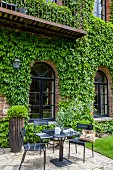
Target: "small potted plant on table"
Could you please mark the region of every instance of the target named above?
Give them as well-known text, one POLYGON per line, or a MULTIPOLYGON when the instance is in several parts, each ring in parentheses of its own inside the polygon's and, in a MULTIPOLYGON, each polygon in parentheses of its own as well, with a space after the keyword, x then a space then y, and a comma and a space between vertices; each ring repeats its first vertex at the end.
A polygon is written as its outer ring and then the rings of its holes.
POLYGON ((20 152, 22 148, 22 143, 20 135, 20 131, 23 126, 24 128, 24 124, 25 118, 28 118, 28 110, 25 106, 21 105, 14 105, 16 106, 12 106, 11 109, 10 107, 7 113, 9 120, 9 140, 11 151, 17 153, 15 152, 20 152))

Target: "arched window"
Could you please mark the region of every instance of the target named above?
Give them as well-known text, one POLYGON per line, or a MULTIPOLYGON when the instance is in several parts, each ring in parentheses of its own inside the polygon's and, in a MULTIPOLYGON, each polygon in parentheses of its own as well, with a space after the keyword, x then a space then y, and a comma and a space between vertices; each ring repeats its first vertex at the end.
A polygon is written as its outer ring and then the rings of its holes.
POLYGON ((107 116, 109 115, 108 110, 108 81, 106 75, 100 70, 98 70, 95 77, 95 83, 94 81, 95 87, 95 96, 94 109, 95 107, 94 112, 94 116, 107 116))
POLYGON ((54 119, 55 117, 55 75, 53 69, 47 64, 43 62, 39 62, 35 64, 34 64, 31 70, 31 77, 32 81, 30 89, 29 97, 29 101, 31 113, 31 118, 41 118, 54 119))

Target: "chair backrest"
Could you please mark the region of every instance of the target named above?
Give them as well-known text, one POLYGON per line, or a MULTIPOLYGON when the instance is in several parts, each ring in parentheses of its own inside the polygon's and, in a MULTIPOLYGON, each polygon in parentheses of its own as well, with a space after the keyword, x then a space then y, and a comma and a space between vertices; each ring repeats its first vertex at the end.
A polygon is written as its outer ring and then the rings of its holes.
POLYGON ((46 129, 48 129, 48 120, 38 119, 36 120, 34 120, 34 130, 36 133, 36 126, 41 126, 46 125, 46 129))
POLYGON ((48 120, 38 119, 39 120, 34 120, 34 126, 39 126, 46 125, 48 128, 48 120))
POLYGON ((93 130, 93 125, 91 124, 82 124, 78 123, 77 126, 77 132, 79 129, 84 130, 93 130))

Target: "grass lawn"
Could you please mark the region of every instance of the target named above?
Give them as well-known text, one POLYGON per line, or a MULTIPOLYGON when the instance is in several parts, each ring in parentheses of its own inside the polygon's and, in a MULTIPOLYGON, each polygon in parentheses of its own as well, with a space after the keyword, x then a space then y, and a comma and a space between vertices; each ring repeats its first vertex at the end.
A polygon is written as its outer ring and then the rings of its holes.
MULTIPOLYGON (((96 140, 94 144, 94 151, 95 151, 102 154, 103 155, 104 155, 112 159, 113 159, 113 136, 107 136, 109 137, 100 138, 96 139, 96 140)), ((91 144, 89 142, 88 144, 87 142, 86 147, 91 148, 91 144)))

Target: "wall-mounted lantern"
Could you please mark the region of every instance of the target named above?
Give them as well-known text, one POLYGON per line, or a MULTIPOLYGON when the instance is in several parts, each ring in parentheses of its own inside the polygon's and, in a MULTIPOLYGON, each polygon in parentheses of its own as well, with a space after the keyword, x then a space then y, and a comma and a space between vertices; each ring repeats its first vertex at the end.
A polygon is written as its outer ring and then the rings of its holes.
POLYGON ((20 64, 20 59, 16 58, 15 59, 13 62, 13 67, 17 69, 19 68, 20 64))

